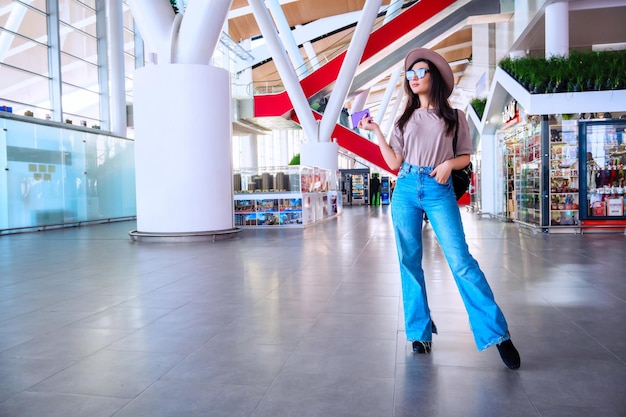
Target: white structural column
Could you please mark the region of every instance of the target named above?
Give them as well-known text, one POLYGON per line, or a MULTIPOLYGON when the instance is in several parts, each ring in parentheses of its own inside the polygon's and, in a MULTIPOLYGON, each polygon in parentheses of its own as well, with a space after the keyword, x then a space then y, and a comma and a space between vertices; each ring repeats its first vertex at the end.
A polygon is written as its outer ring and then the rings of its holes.
POLYGON ((565 1, 549 4, 545 10, 545 57, 549 58, 553 56, 569 57, 569 3, 565 1))
POLYGON ((496 50, 495 39, 495 25, 488 23, 476 24, 472 25, 472 58, 471 69, 476 78, 474 95, 480 97, 485 97, 490 88, 490 82, 493 78, 493 74, 495 71, 496 62, 495 57, 496 50))
POLYGON ((283 166, 288 165, 290 161, 289 158, 289 149, 288 145, 289 139, 289 131, 286 129, 280 129, 279 132, 279 148, 280 150, 279 159, 276 164, 278 166, 283 166))
POLYGON ((385 137, 389 137, 393 129, 397 113, 400 108, 401 104, 405 102, 406 95, 405 94, 404 88, 400 88, 398 92, 392 109, 389 114, 388 118, 384 124, 381 128, 382 132, 385 137))
MULTIPOLYGON (((251 98, 254 94, 253 72, 251 66, 248 66, 239 71, 234 74, 233 85, 233 98, 239 99, 242 98, 251 98)), ((251 39, 246 39, 239 43, 242 49, 249 51, 251 48, 251 39)))
POLYGON ((231 147, 232 128, 230 106, 224 104, 230 102, 230 80, 228 71, 206 65, 175 64, 143 67, 135 72, 134 109, 136 139, 135 149, 137 201, 137 231, 141 233, 164 234, 182 234, 222 231, 234 229, 231 147))
POLYGON ((514 39, 511 41, 515 42, 527 26, 529 21, 530 7, 529 0, 514 0, 514 39))
POLYGON ((299 78, 302 78, 306 73, 306 66, 292 33, 289 25, 278 0, 265 0, 275 23, 278 28, 280 38, 286 49, 293 66, 299 78))
POLYGON ((175 51, 175 62, 180 63, 208 64, 218 44, 232 1, 233 0, 205 1, 207 0, 190 0, 187 5, 184 17, 181 22, 179 32, 176 38, 175 51))
POLYGON ((164 62, 164 57, 169 57, 171 54, 171 31, 175 16, 174 12, 169 2, 165 1, 141 0, 129 0, 128 3, 137 26, 140 30, 142 37, 147 45, 149 50, 157 54, 157 60, 164 62))
POLYGON ((402 71, 400 66, 393 71, 393 72, 388 83, 382 100, 375 118, 376 123, 380 125, 382 123, 384 115, 397 85, 399 77, 402 71))
POLYGON ((319 60, 311 42, 307 41, 302 44, 307 55, 309 62, 312 71, 316 70, 320 68, 320 65, 319 60))
POLYGON ((336 124, 348 92, 352 84, 353 79, 359 64, 379 10, 382 0, 366 0, 363 11, 362 17, 357 24, 352 39, 348 48, 334 87, 325 110, 320 127, 319 138, 319 142, 326 142, 330 141, 332 132, 336 124))
POLYGON ((363 110, 368 98, 371 89, 367 89, 357 94, 353 101, 351 109, 351 113, 355 113, 363 110))
POLYGON ((250 168, 254 169, 258 168, 258 138, 256 134, 250 134, 245 136, 241 136, 241 144, 240 148, 242 153, 241 164, 241 168, 250 168))
POLYGON ((358 66, 381 4, 383 0, 366 0, 363 12, 362 19, 358 22, 334 87, 320 124, 317 143, 310 141, 301 145, 301 164, 320 167, 333 170, 338 170, 338 155, 339 145, 330 139, 342 109, 355 73, 358 66))
POLYGON ((234 231, 232 170, 232 146, 231 83, 228 71, 208 65, 221 33, 230 5, 230 0, 207 2, 203 0, 189 0, 185 15, 175 15, 168 0, 130 0, 129 4, 143 38, 157 54, 157 64, 136 70, 134 81, 135 157, 137 200, 137 231, 131 233, 131 237, 142 239, 192 239, 220 234, 234 231))
POLYGON ((481 174, 480 178, 481 196, 481 212, 496 214, 501 210, 496 206, 498 199, 496 198, 497 186, 496 182, 500 175, 498 170, 502 168, 497 166, 498 155, 497 154, 497 137, 493 134, 483 134, 481 137, 481 174))
POLYGON ((339 147, 337 143, 331 142, 313 142, 309 141, 301 144, 300 153, 300 165, 321 167, 325 169, 334 170, 338 170, 338 157, 339 147))
POLYGON ((121 136, 126 136, 127 125, 126 110, 125 80, 124 57, 123 18, 122 2, 109 0, 106 2, 108 13, 108 26, 109 61, 110 99, 110 126, 112 133, 121 136))
MULTIPOLYGON (((329 33, 340 30, 351 24, 356 24, 360 19, 363 11, 356 11, 315 20, 304 25, 299 25, 292 31, 296 44, 305 46, 306 43, 324 36, 329 33)), ((235 64, 235 73, 246 67, 260 63, 272 58, 271 53, 267 45, 263 44, 257 46, 250 51, 254 58, 252 62, 242 61, 235 64)), ((330 58, 324 52, 320 52, 318 59, 320 61, 325 61, 330 58)), ((316 53, 307 52, 309 59, 316 53)), ((380 8, 379 13, 384 12, 387 6, 380 8)))
POLYGON ((289 64, 289 60, 283 47, 280 42, 275 26, 271 23, 271 18, 262 0, 249 0, 254 15, 263 35, 265 38, 270 49, 279 74, 305 133, 309 141, 317 139, 317 124, 314 118, 309 104, 303 91, 293 67, 289 64))

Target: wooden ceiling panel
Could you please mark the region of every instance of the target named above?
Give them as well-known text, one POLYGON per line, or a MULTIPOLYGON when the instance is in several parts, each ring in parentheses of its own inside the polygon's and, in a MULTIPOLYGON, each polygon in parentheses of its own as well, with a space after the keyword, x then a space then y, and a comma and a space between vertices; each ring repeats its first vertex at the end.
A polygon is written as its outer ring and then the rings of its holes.
MULTIPOLYGON (((338 15, 361 10, 364 6, 365 0, 298 0, 281 5, 288 23, 292 27, 299 25, 303 25, 322 18, 338 15)), ((244 15, 229 19, 229 35, 234 39, 238 41, 255 37, 260 35, 260 30, 255 20, 246 0, 235 0, 231 7, 231 11, 248 7, 249 13, 244 15)), ((383 0, 383 5, 388 5, 390 0, 383 0)))
POLYGON ((228 25, 229 36, 234 40, 238 42, 254 37, 260 34, 260 30, 256 21, 253 14, 248 14, 243 16, 235 18, 229 20, 228 25))
POLYGON ((440 42, 436 45, 435 45, 434 49, 440 49, 451 47, 461 43, 472 42, 472 31, 471 27, 467 27, 467 28, 459 30, 460 31, 455 32, 440 42))
POLYGON ((364 0, 298 0, 300 1, 285 4, 282 7, 288 22, 292 26, 305 24, 325 17, 338 15, 350 12, 362 10, 365 2, 364 0))
POLYGON ((472 52, 471 44, 468 48, 468 46, 459 47, 459 48, 447 51, 441 55, 449 62, 453 62, 469 58, 472 52))

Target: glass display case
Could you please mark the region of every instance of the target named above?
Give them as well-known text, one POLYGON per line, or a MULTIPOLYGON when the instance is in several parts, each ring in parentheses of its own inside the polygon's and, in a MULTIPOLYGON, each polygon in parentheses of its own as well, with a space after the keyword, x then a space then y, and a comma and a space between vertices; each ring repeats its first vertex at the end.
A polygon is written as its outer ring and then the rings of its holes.
POLYGON ((352 191, 352 204, 366 204, 366 189, 365 180, 363 176, 358 174, 353 174, 351 180, 352 188, 351 193, 352 191))
POLYGON ((368 167, 367 169, 344 169, 340 170, 340 188, 342 191, 342 196, 344 205, 363 205, 369 204, 369 191, 370 171, 368 167))
POLYGON ((338 172, 315 167, 299 166, 285 166, 266 168, 236 170, 233 175, 234 193, 234 218, 235 226, 242 227, 261 227, 270 226, 301 227, 338 214, 342 211, 342 203, 338 189, 338 172))
POLYGON ((564 120, 559 124, 549 125, 550 143, 550 184, 549 188, 550 210, 550 226, 570 226, 579 224, 579 156, 578 125, 576 120, 564 120))
POLYGON ((584 162, 581 166, 581 175, 585 179, 581 185, 582 190, 585 196, 585 207, 581 211, 581 217, 585 219, 610 220, 626 220, 625 200, 626 192, 625 176, 626 156, 626 119, 600 122, 582 122, 580 130, 584 136, 584 162))
POLYGON ((496 213, 499 218, 509 221, 516 219, 517 205, 517 197, 515 193, 515 181, 519 176, 519 171, 521 168, 521 150, 523 146, 523 139, 518 135, 522 131, 511 129, 498 132, 498 142, 500 149, 500 162, 499 162, 501 173, 496 184, 497 202, 498 212, 496 213))
POLYGON ((514 170, 514 188, 516 196, 516 220, 520 222, 535 225, 541 225, 541 180, 542 176, 541 151, 541 123, 530 123, 524 126, 523 130, 520 134, 520 138, 523 142, 517 142, 521 146, 519 160, 519 168, 514 170))
POLYGON ((516 214, 515 178, 519 176, 521 148, 521 144, 514 144, 509 148, 504 161, 505 165, 504 168, 505 175, 504 186, 504 190, 506 198, 506 204, 505 211, 507 219, 514 219, 516 214))

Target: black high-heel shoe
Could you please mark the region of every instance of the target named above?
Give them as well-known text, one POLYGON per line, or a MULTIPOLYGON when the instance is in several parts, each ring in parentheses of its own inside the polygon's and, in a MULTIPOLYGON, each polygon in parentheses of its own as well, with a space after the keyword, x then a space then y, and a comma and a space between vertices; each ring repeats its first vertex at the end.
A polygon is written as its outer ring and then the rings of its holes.
POLYGON ((414 353, 423 354, 428 354, 431 352, 432 342, 428 341, 413 341, 412 344, 412 349, 414 353))
POLYGON ((504 363, 508 368, 513 369, 517 369, 521 366, 521 361, 519 353, 515 347, 510 339, 496 345, 498 350, 501 358, 504 363))

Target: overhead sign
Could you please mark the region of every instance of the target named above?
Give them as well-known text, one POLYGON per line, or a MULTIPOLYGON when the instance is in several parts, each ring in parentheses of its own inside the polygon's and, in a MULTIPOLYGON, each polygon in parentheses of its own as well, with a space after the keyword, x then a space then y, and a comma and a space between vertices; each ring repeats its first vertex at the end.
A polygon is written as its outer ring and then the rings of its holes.
POLYGON ((502 118, 504 127, 509 127, 519 122, 520 120, 520 113, 518 105, 516 100, 511 100, 507 106, 506 105, 502 114, 502 118))

